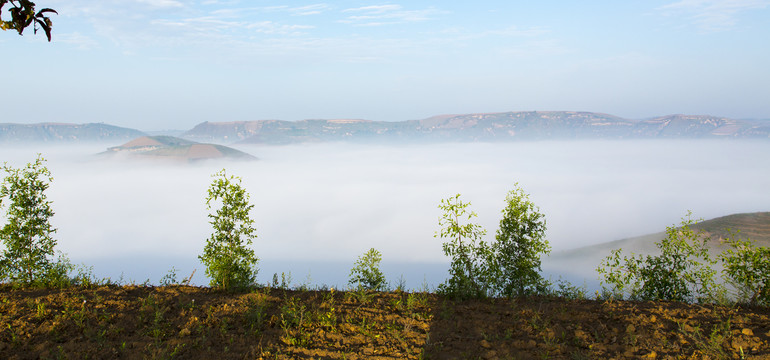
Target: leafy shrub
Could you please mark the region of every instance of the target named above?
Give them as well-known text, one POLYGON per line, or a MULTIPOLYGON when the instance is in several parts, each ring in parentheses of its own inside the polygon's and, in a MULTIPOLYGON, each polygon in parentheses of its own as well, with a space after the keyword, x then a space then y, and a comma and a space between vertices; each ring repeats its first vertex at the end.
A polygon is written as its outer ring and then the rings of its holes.
POLYGON ((656 255, 621 257, 621 249, 613 250, 609 256, 603 260, 597 270, 601 275, 600 279, 605 292, 611 292, 621 298, 627 294, 633 299, 646 300, 663 300, 713 302, 724 294, 724 288, 716 283, 714 266, 718 263, 709 256, 707 245, 709 238, 701 231, 693 231, 690 227, 698 222, 691 219, 691 211, 686 217, 682 219, 681 227, 668 226, 665 238, 655 244, 662 254, 656 255), (611 286, 605 288, 605 283, 611 286))
POLYGON ((279 283, 278 273, 273 274, 272 282, 271 286, 278 289, 287 290, 291 287, 292 277, 291 272, 286 273, 282 271, 280 281, 279 283))
POLYGON ((581 286, 574 285, 570 282, 566 280, 560 279, 553 283, 549 281, 547 289, 542 291, 543 294, 545 294, 565 299, 576 300, 582 300, 587 298, 587 288, 585 284, 581 286))
POLYGON ((256 230, 253 226, 253 221, 248 214, 254 205, 249 204, 249 195, 241 185, 241 179, 234 176, 227 177, 225 169, 213 175, 214 180, 208 190, 208 195, 206 199, 207 208, 210 212, 215 205, 219 205, 214 214, 209 214, 210 223, 213 227, 214 231, 207 241, 203 254, 198 257, 206 267, 206 275, 211 278, 210 286, 226 289, 254 286, 258 270, 256 266, 259 260, 248 246, 252 245, 252 239, 256 238, 256 230))
POLYGON ((529 200, 529 196, 515 183, 515 188, 508 193, 505 200, 506 206, 502 211, 503 216, 492 247, 493 262, 491 266, 492 278, 492 287, 495 294, 503 296, 522 296, 544 292, 548 287, 548 282, 541 275, 541 255, 549 253, 551 248, 545 237, 546 225, 545 217, 533 203, 529 200))
POLYGON ((64 253, 57 251, 58 255, 57 258, 45 274, 43 278, 38 281, 39 286, 58 288, 64 288, 76 284, 75 279, 71 278, 70 275, 76 268, 76 266, 72 264, 64 253))
POLYGON ((735 234, 725 242, 731 247, 719 255, 724 264, 723 273, 725 280, 737 289, 737 301, 754 305, 770 306, 770 248, 764 247, 755 247, 753 241, 737 239, 736 234, 735 234))
POLYGON ((93 272, 93 266, 87 266, 82 264, 77 266, 73 266, 72 268, 76 273, 70 280, 72 284, 83 287, 88 288, 92 288, 97 287, 103 285, 107 285, 112 283, 109 278, 98 278, 93 272))
POLYGON ((349 285, 361 289, 383 291, 387 286, 386 279, 379 267, 382 257, 381 253, 372 247, 371 249, 358 258, 351 270, 349 281, 349 285))
POLYGON ((179 285, 180 283, 177 278, 177 269, 175 269, 176 268, 172 266, 172 268, 160 279, 159 284, 161 286, 168 286, 179 285))

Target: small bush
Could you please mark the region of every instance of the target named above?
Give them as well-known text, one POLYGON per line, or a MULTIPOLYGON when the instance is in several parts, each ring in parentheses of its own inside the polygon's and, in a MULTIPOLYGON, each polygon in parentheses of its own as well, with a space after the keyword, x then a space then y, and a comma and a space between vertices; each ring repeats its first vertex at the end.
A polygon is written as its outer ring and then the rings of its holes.
POLYGON ((381 253, 372 247, 366 253, 359 257, 351 271, 349 281, 349 285, 356 288, 361 289, 381 291, 386 289, 387 285, 385 277, 379 267, 382 257, 381 253))
POLYGON ((735 287, 737 291, 736 298, 739 302, 757 305, 770 306, 770 248, 764 247, 755 247, 753 241, 737 239, 734 233, 726 242, 730 247, 719 256, 724 265, 723 276, 727 282, 735 287))
POLYGON ((627 294, 631 299, 646 300, 661 300, 711 302, 723 298, 724 288, 716 283, 714 266, 718 263, 709 256, 707 245, 709 239, 703 231, 693 231, 690 227, 698 222, 691 219, 691 211, 683 220, 680 227, 671 226, 667 228, 665 238, 655 244, 662 253, 658 255, 634 255, 621 257, 621 249, 613 250, 609 256, 603 260, 597 270, 601 275, 600 279, 605 293, 610 292, 621 299, 627 294))
POLYGON ((76 269, 76 266, 72 264, 65 254, 58 252, 58 257, 51 265, 45 274, 38 282, 40 286, 56 288, 65 288, 75 283, 73 278, 70 278, 70 274, 76 269))
POLYGON ((160 279, 159 284, 161 286, 168 286, 177 285, 180 283, 177 279, 177 270, 172 265, 172 268, 160 279))
POLYGON ((548 282, 549 286, 547 290, 543 291, 545 294, 561 298, 573 300, 583 300, 587 298, 587 288, 585 284, 581 286, 574 285, 570 282, 561 278, 554 283, 548 282))
POLYGON ((273 273, 272 283, 269 285, 273 288, 287 290, 291 287, 292 277, 291 272, 285 273, 287 272, 282 272, 280 278, 280 282, 277 273, 273 273))

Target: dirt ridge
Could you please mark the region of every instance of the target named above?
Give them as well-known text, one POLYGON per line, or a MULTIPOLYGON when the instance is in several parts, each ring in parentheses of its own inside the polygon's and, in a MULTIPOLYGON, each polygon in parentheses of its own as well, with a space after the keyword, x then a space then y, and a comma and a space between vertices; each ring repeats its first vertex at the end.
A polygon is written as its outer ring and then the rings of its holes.
POLYGON ((630 359, 647 358, 670 359, 700 358, 719 359, 770 359, 770 310, 766 308, 700 305, 668 302, 642 302, 538 297, 457 301, 431 293, 411 292, 378 292, 319 290, 297 291, 285 289, 259 288, 241 292, 225 292, 203 287, 177 286, 156 287, 135 285, 56 289, 19 289, 0 284, 0 359, 110 358, 131 359, 158 358, 200 359, 214 358, 229 359, 460 359, 471 358, 630 359))

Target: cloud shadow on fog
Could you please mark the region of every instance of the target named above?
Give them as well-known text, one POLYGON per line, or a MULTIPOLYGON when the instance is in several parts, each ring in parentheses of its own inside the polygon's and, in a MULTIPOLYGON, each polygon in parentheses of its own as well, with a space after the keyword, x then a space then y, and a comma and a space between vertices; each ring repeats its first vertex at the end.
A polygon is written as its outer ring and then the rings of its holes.
POLYGON ((263 283, 283 268, 291 268, 295 280, 304 280, 309 271, 314 283, 345 284, 352 262, 372 246, 382 252, 385 263, 416 264, 403 276, 418 287, 425 277, 435 287, 445 272, 419 270, 448 263, 441 251, 441 241, 436 238, 439 200, 459 192, 479 215, 478 222, 488 230, 488 241, 494 235, 506 192, 517 181, 547 216, 548 238, 556 251, 657 232, 676 222, 691 208, 697 217, 709 218, 739 212, 763 211, 770 200, 766 185, 770 163, 768 142, 732 141, 597 141, 545 142, 498 144, 454 144, 401 146, 329 144, 239 148, 262 159, 252 163, 150 164, 131 162, 83 161, 104 148, 90 147, 3 149, 8 161, 19 165, 32 160, 38 151, 47 156, 54 178, 49 194, 54 206, 59 247, 77 263, 95 264, 96 275, 117 276, 122 272, 127 279, 158 281, 177 260, 193 267, 210 231, 205 206, 205 192, 213 173, 225 166, 230 174, 240 175, 255 207, 252 213, 259 235, 253 247, 266 266, 259 279, 263 283), (158 274, 145 276, 147 268, 158 274), (120 258, 126 261, 102 261, 120 258))

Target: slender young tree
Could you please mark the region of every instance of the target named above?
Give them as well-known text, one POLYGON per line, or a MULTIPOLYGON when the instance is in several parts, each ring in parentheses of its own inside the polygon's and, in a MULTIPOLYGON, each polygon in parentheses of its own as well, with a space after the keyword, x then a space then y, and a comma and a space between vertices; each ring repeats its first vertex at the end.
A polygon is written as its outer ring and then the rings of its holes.
POLYGON ((45 159, 39 154, 37 159, 23 168, 13 168, 6 163, 1 167, 7 175, 0 186, 0 208, 6 207, 6 223, 0 230, 0 238, 5 247, 0 258, 0 280, 6 279, 16 283, 30 284, 46 276, 55 264, 53 258, 56 241, 52 236, 56 231, 49 222, 54 213, 45 193, 52 180, 49 170, 44 166, 45 159))
POLYGON ((541 255, 549 253, 551 248, 545 237, 546 225, 545 217, 533 203, 529 200, 529 196, 515 183, 514 189, 509 192, 505 200, 506 206, 502 211, 503 216, 492 247, 495 255, 492 270, 494 280, 492 285, 498 295, 509 296, 522 296, 544 291, 549 285, 541 275, 541 255))
POLYGON ((207 209, 216 208, 215 212, 208 215, 214 231, 207 241, 203 253, 199 258, 206 267, 206 273, 211 279, 210 286, 227 289, 251 286, 255 284, 258 270, 257 265, 259 259, 255 255, 254 251, 249 247, 257 236, 253 221, 248 214, 254 206, 249 203, 249 195, 241 185, 241 178, 233 176, 228 177, 224 169, 213 175, 214 179, 208 190, 208 195, 206 199, 207 209))
POLYGON ((377 250, 372 248, 361 256, 358 259, 351 270, 349 278, 349 285, 355 288, 360 289, 383 291, 387 286, 386 278, 379 267, 382 259, 382 254, 377 250))
POLYGON ((439 208, 444 212, 439 220, 440 230, 433 236, 445 240, 442 246, 445 255, 451 257, 450 277, 447 281, 439 286, 439 291, 448 295, 461 298, 486 297, 489 291, 488 266, 490 254, 490 249, 482 239, 486 232, 480 225, 470 222, 476 217, 476 213, 467 209, 471 205, 460 200, 460 194, 446 199, 442 199, 439 208))

